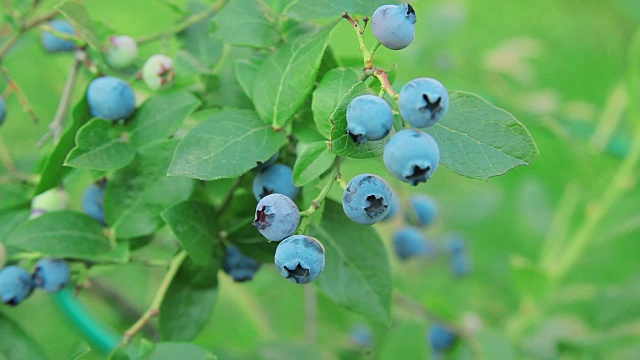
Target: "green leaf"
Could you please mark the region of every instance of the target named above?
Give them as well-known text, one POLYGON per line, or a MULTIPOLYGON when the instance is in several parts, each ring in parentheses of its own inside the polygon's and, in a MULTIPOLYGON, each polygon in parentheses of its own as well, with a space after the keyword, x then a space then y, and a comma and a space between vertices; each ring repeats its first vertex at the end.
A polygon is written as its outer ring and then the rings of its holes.
POLYGON ((169 176, 186 176, 198 179, 207 180, 236 177, 245 173, 254 167, 258 161, 265 162, 282 146, 286 143, 285 132, 277 132, 260 120, 255 112, 248 110, 229 110, 212 114, 209 119, 203 122, 190 131, 179 144, 168 172, 169 176))
POLYGON ((79 360, 83 358, 90 353, 91 353, 91 348, 87 343, 83 342, 79 342, 74 344, 72 349, 67 357, 67 360, 79 360))
POLYGON ((68 19, 72 23, 74 30, 79 36, 81 38, 85 40, 89 46, 95 49, 99 49, 99 43, 93 29, 95 26, 89 14, 82 3, 75 1, 66 1, 56 7, 58 11, 68 19))
POLYGON ((214 18, 216 30, 214 35, 217 39, 222 40, 231 45, 261 48, 265 48, 277 44, 279 37, 275 16, 272 9, 261 0, 231 0, 214 18))
POLYGON ((342 13, 345 11, 351 14, 358 14, 371 16, 377 7, 390 3, 384 0, 344 0, 340 1, 330 0, 299 0, 286 11, 286 15, 299 20, 319 19, 328 18, 340 18, 342 13))
POLYGON ((255 80, 252 99, 261 118, 267 123, 271 123, 274 128, 278 129, 284 126, 295 114, 312 91, 315 80, 323 55, 331 34, 337 23, 333 21, 316 33, 303 36, 284 46, 266 59, 261 65, 255 80))
POLYGON ((0 358, 9 360, 18 359, 32 359, 36 360, 41 359, 47 359, 47 357, 38 344, 34 341, 13 321, 0 313, 0 340, 0 358))
POLYGON ((52 256, 82 259, 101 255, 106 253, 111 249, 109 239, 104 235, 102 226, 93 219, 82 213, 71 211, 58 211, 44 214, 19 226, 9 237, 7 244, 26 251, 41 253, 52 256))
POLYGON ((166 172, 178 140, 173 139, 154 142, 138 149, 138 154, 132 163, 114 173, 107 183, 104 206, 107 222, 112 227, 118 239, 126 239, 138 237, 153 233, 165 224, 159 214, 167 208, 187 199, 193 191, 193 181, 187 178, 167 177, 166 172))
POLYGON ((293 170, 293 181, 296 186, 303 186, 319 178, 325 171, 331 167, 335 159, 335 155, 331 153, 325 141, 311 143, 306 146, 296 160, 293 170))
POLYGON ((386 250, 378 234, 373 227, 358 224, 347 218, 340 204, 327 199, 321 225, 311 224, 310 234, 319 240, 325 248, 326 262, 324 270, 317 282, 321 290, 336 303, 375 321, 387 324, 391 319, 392 282, 390 265, 386 250))
POLYGON ((254 86, 255 79, 259 71, 262 60, 253 58, 255 59, 239 59, 235 64, 235 74, 238 82, 241 87, 247 96, 247 97, 252 98, 252 90, 254 86))
POLYGON ((356 144, 346 132, 347 127, 346 112, 348 105, 353 98, 365 94, 370 94, 364 82, 358 82, 350 88, 348 92, 343 96, 331 116, 331 120, 334 124, 331 133, 331 149, 334 154, 350 158, 363 159, 380 156, 383 152, 384 146, 388 140, 388 137, 382 140, 376 141, 371 141, 361 144, 356 144))
POLYGON ((176 92, 161 93, 154 96, 145 101, 137 111, 131 122, 127 125, 130 142, 138 147, 154 141, 167 138, 175 133, 183 122, 200 104, 199 100, 189 93, 182 91, 174 91, 176 92))
POLYGON ((197 264, 203 266, 210 262, 215 249, 215 253, 222 255, 223 251, 218 240, 218 234, 217 215, 215 209, 206 203, 194 201, 185 201, 163 211, 161 215, 164 221, 169 225, 179 241, 183 249, 185 249, 193 261, 197 264))
POLYGON ((140 360, 173 360, 177 359, 200 360, 216 360, 215 356, 199 346, 188 343, 168 342, 160 342, 162 343, 157 343, 153 350, 143 356, 140 360))
MULTIPOLYGON (((188 27, 183 31, 177 34, 183 45, 181 48, 194 57, 203 67, 213 67, 219 62, 223 53, 223 42, 214 39, 210 30, 213 15, 188 27)), ((210 9, 206 3, 191 1, 186 4, 186 7, 192 10, 192 14, 197 14, 210 9)))
MULTIPOLYGON (((72 168, 63 166, 68 154, 75 146, 75 142, 76 134, 80 127, 91 119, 89 107, 85 96, 81 101, 76 105, 72 113, 72 120, 71 124, 62 135, 59 140, 54 149, 45 161, 40 173, 40 181, 34 191, 34 196, 39 194, 59 185, 64 177, 72 168)), ((86 95, 86 88, 84 92, 86 95)))
POLYGON ((159 324, 162 340, 185 341, 191 340, 196 337, 203 328, 207 324, 212 313, 217 299, 218 289, 217 273, 219 269, 219 261, 210 261, 207 266, 202 267, 187 259, 182 265, 171 284, 161 306, 159 324))
POLYGON ((125 166, 131 162, 135 156, 135 150, 131 144, 127 143, 120 132, 115 129, 113 123, 103 119, 95 118, 80 128, 77 133, 76 138, 76 147, 71 150, 65 162, 65 166, 88 169, 99 170, 114 170, 125 166))
POLYGON ((351 69, 341 68, 336 68, 329 71, 322 79, 313 93, 312 104, 313 117, 319 132, 329 140, 331 137, 331 130, 333 126, 331 119, 333 113, 341 102, 341 100, 358 81, 358 76, 357 72, 351 69))
POLYGON ((26 209, 7 209, 0 211, 0 238, 0 242, 8 238, 11 233, 16 228, 23 223, 29 218, 30 214, 30 210, 26 209))
POLYGON ((448 113, 440 122, 433 126, 425 129, 438 143, 440 150, 440 163, 455 172, 463 176, 475 179, 486 180, 491 177, 501 175, 513 168, 520 165, 530 165, 538 155, 538 150, 534 141, 526 128, 512 115, 504 110, 496 107, 474 94, 454 90, 450 95, 450 105, 448 113))

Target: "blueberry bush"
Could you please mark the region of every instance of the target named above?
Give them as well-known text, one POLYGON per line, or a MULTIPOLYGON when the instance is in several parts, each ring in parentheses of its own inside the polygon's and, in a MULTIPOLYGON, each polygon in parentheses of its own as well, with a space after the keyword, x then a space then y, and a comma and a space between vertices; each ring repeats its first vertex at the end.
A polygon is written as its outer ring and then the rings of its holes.
POLYGON ((570 1, 541 0, 544 15, 530 4, 501 5, 497 0, 390 4, 386 1, 276 0, 1 0, 0 40, 0 359, 463 359, 634 358, 640 354, 637 335, 640 257, 637 178, 640 149, 639 109, 631 97, 640 92, 640 33, 632 34, 640 18, 640 7, 629 1, 611 0, 607 7, 594 0, 578 11, 570 1))

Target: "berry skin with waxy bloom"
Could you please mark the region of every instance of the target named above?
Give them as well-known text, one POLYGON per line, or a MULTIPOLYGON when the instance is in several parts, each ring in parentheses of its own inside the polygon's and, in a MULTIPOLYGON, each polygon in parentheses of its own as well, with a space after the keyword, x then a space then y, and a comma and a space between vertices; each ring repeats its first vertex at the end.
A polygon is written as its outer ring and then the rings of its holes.
MULTIPOLYGON (((42 43, 45 49, 50 52, 69 52, 75 50, 75 45, 72 41, 60 38, 47 31, 44 31, 41 36, 42 43)), ((67 21, 63 20, 54 20, 48 23, 55 31, 71 35, 74 35, 75 33, 73 26, 67 21)))
POLYGON ((298 226, 300 218, 300 213, 298 207, 290 198, 285 195, 275 193, 266 196, 261 199, 257 205, 253 224, 260 233, 269 241, 280 241, 294 234, 295 231, 298 226))
POLYGON ((229 245, 226 249, 225 255, 223 261, 223 270, 232 277, 235 282, 242 282, 252 280, 255 274, 259 269, 261 264, 256 260, 243 254, 237 246, 229 245))
POLYGON ((13 306, 17 305, 28 297, 32 292, 34 287, 32 282, 31 275, 25 270, 17 266, 8 266, 0 270, 0 300, 4 303, 13 306))
POLYGON ((374 174, 361 174, 354 177, 348 184, 344 192, 342 203, 345 214, 356 223, 369 225, 378 222, 386 217, 390 209, 392 202, 392 192, 387 182, 379 176, 374 174))
POLYGON ((416 16, 415 11, 410 4, 403 4, 399 5, 384 5, 376 9, 372 15, 371 24, 372 31, 377 40, 384 46, 393 50, 400 50, 410 45, 415 37, 415 28, 416 16))
POLYGON ((109 44, 106 49, 105 56, 106 62, 112 67, 116 69, 121 69, 129 66, 133 64, 137 58, 138 53, 138 49, 136 41, 132 37, 124 35, 119 36, 111 36, 109 39, 109 44))
POLYGON ((101 182, 97 184, 90 184, 85 190, 83 194, 82 201, 82 206, 86 214, 100 222, 103 226, 106 225, 105 217, 104 212, 104 197, 106 186, 106 182, 101 182))
POLYGON ((419 78, 409 81, 401 90, 398 101, 399 110, 402 117, 406 122, 415 127, 422 128, 434 125, 442 119, 447 113, 449 106, 449 97, 446 88, 437 80, 430 78, 419 78))
POLYGON ((438 353, 439 354, 445 351, 450 349, 454 344, 458 336, 451 330, 447 327, 441 324, 434 324, 429 328, 427 337, 430 347, 434 353, 438 353))
POLYGON ((297 284, 308 284, 317 278, 323 271, 325 264, 325 254, 324 249, 321 243, 313 237, 302 235, 294 235, 285 239, 279 243, 276 249, 274 260, 276 266, 283 277, 297 284))
POLYGON ((423 226, 427 226, 433 223, 437 215, 437 206, 435 200, 431 196, 424 194, 417 195, 413 195, 410 199, 411 209, 415 214, 418 225, 423 226))
POLYGON ((402 260, 407 260, 414 257, 423 257, 431 255, 434 253, 434 249, 429 245, 419 229, 411 226, 405 226, 396 231, 393 236, 393 242, 396 255, 402 260))
POLYGON ((430 135, 422 131, 415 129, 405 129, 394 134, 384 147, 383 158, 385 166, 393 176, 400 180, 411 184, 415 186, 421 182, 426 182, 434 173, 439 163, 440 157, 438 145, 430 135))
POLYGON ((143 67, 142 72, 142 78, 149 88, 153 90, 157 90, 169 84, 173 81, 175 74, 172 58, 161 54, 156 54, 148 58, 143 67))
POLYGON ((65 260, 53 258, 41 258, 36 264, 35 270, 32 276, 33 282, 35 287, 40 288, 50 293, 54 293, 60 291, 70 281, 71 275, 70 267, 65 260))
POLYGON ((393 115, 392 110, 388 103, 383 99, 377 96, 371 95, 362 95, 351 100, 347 108, 346 114, 347 124, 347 133, 357 145, 370 141, 380 140, 386 137, 393 126, 393 115))
POLYGON ((289 166, 282 164, 274 164, 259 172, 254 179, 252 189, 255 197, 258 201, 267 195, 275 193, 282 194, 287 196, 294 201, 299 192, 299 188, 294 185, 293 180, 293 171, 289 166))
POLYGON ((115 77, 107 76, 94 79, 89 85, 87 92, 87 100, 89 104, 91 115, 113 121, 115 121, 128 118, 135 110, 135 97, 132 89, 128 83, 115 77))

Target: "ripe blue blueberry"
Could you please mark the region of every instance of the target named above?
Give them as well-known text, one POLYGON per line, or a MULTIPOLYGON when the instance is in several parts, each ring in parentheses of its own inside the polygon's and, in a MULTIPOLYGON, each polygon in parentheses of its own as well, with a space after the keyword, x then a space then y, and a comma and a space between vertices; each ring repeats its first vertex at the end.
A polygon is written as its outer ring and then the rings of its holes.
POLYGON ((298 284, 307 284, 313 281, 322 273, 325 263, 325 258, 324 249, 321 243, 313 237, 302 235, 294 235, 285 239, 279 243, 276 249, 274 260, 276 266, 283 277, 298 284))
POLYGON ((235 282, 242 282, 252 280, 255 274, 260 269, 260 263, 256 260, 243 254, 238 247, 232 245, 227 246, 227 247, 223 261, 223 270, 232 277, 235 282))
POLYGON ((12 306, 17 305, 29 296, 33 290, 33 285, 31 275, 25 270, 16 266, 8 266, 0 270, 0 299, 5 303, 12 306))
POLYGON ((393 126, 393 115, 392 110, 388 103, 383 99, 377 96, 371 95, 362 95, 351 100, 347 108, 346 114, 347 124, 347 133, 357 145, 369 141, 380 140, 387 136, 393 126))
MULTIPOLYGON (((75 50, 75 45, 72 41, 59 38, 49 32, 46 31, 42 33, 41 39, 44 47, 47 51, 52 52, 67 52, 75 50)), ((70 23, 64 20, 54 20, 48 23, 55 31, 72 35, 74 35, 75 31, 70 23)))
POLYGON ((257 205, 253 224, 264 237, 270 241, 280 241, 294 234, 295 231, 298 226, 300 218, 300 213, 298 208, 294 202, 287 196, 275 193, 266 196, 261 199, 257 205))
POLYGON ((438 166, 440 157, 438 145, 430 135, 422 131, 415 129, 405 129, 394 134, 385 146, 383 156, 384 163, 386 167, 392 175, 400 180, 411 184, 415 186, 421 182, 426 182, 432 175, 438 166))
POLYGON ((100 222, 101 224, 106 226, 104 211, 104 195, 106 187, 106 182, 101 182, 89 185, 86 189, 83 194, 82 201, 82 206, 86 214, 100 222))
POLYGON ((351 340, 356 347, 363 349, 372 347, 373 341, 373 335, 371 329, 367 326, 363 325, 359 325, 352 328, 350 332, 350 336, 351 340))
POLYGON ((429 244, 428 244, 422 233, 418 228, 410 226, 406 226, 399 229, 394 233, 393 240, 394 248, 397 256, 403 260, 407 260, 413 257, 422 257, 432 255, 434 251, 433 247, 429 244))
POLYGON ((255 176, 252 188, 255 197, 258 201, 269 194, 278 193, 288 196, 290 199, 295 200, 299 192, 299 188, 293 184, 293 179, 292 170, 289 166, 282 164, 274 164, 263 170, 255 176))
POLYGON ((60 291, 70 281, 71 275, 70 267, 66 261, 62 259, 50 258, 42 258, 36 263, 34 272, 32 276, 33 282, 35 287, 40 288, 48 292, 52 293, 60 291))
POLYGON ((427 226, 431 224, 435 219, 437 215, 437 206, 435 200, 431 196, 424 194, 417 195, 413 195, 410 199, 411 208, 416 216, 416 219, 419 225, 423 226, 427 226))
POLYGON ((470 271, 470 265, 468 255, 466 252, 462 251, 462 252, 453 253, 451 261, 451 268, 454 275, 461 277, 467 275, 470 271))
POLYGON ((389 49, 396 50, 402 49, 410 45, 414 38, 415 34, 415 29, 416 15, 413 7, 409 4, 404 4, 400 5, 384 5, 376 9, 373 14, 371 21, 371 28, 374 35, 381 44, 389 49))
POLYGON ((449 107, 449 98, 446 88, 437 80, 430 78, 419 78, 409 81, 401 90, 398 102, 399 110, 402 118, 414 127, 422 128, 434 125, 444 117, 449 107))
POLYGON ((383 219, 387 216, 392 202, 392 192, 387 182, 382 178, 374 174, 361 174, 354 177, 348 184, 344 192, 342 203, 345 214, 352 220, 357 223, 371 225, 383 219))
POLYGON ((115 77, 107 76, 94 79, 89 85, 87 92, 87 100, 89 104, 91 115, 114 121, 127 118, 135 111, 135 97, 132 89, 128 83, 115 77))
POLYGON ((434 353, 438 353, 439 354, 451 348, 455 342, 457 338, 456 334, 451 330, 447 327, 441 324, 436 323, 429 328, 428 333, 428 340, 430 347, 434 353))
POLYGON ((6 104, 4 99, 1 95, 0 97, 0 125, 2 125, 4 123, 6 115, 6 104))
POLYGON ((447 246, 450 252, 453 254, 459 253, 464 251, 465 250, 465 246, 464 241, 461 236, 456 234, 457 235, 451 235, 447 240, 447 246))
POLYGON ((109 44, 105 53, 105 60, 110 66, 116 69, 121 69, 133 64, 137 58, 138 53, 138 49, 136 41, 132 37, 124 35, 119 36, 111 36, 109 39, 109 44))
POLYGON ((395 192, 394 193, 392 189, 391 203, 389 207, 389 210, 386 216, 385 216, 383 220, 389 220, 393 218, 400 206, 398 197, 395 192))

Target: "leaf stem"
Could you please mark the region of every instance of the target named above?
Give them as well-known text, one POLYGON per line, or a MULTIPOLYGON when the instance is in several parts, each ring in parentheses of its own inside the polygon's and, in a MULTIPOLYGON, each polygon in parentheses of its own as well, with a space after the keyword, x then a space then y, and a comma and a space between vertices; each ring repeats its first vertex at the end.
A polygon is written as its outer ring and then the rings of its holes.
POLYGON ((188 253, 184 250, 180 250, 174 257, 171 262, 168 270, 154 297, 150 306, 144 314, 129 329, 125 331, 121 344, 125 345, 129 344, 132 338, 153 318, 158 316, 160 311, 160 307, 165 297, 169 287, 180 267, 186 258, 188 253))
POLYGON ((135 39, 138 45, 157 40, 178 33, 216 13, 226 4, 228 0, 217 0, 211 7, 204 11, 195 14, 185 19, 181 22, 166 31, 152 35, 135 39))
POLYGON ((372 76, 379 80, 381 84, 381 89, 380 93, 384 95, 384 92, 388 93, 393 99, 397 101, 399 99, 399 95, 392 87, 389 80, 388 74, 384 70, 377 68, 373 68, 371 69, 365 69, 363 72, 365 79, 372 76))
POLYGON ((315 213, 321 206, 322 203, 326 197, 332 186, 339 178, 339 170, 341 159, 341 157, 336 157, 336 160, 333 166, 327 182, 324 187, 318 195, 312 201, 310 206, 305 210, 300 212, 300 217, 309 217, 315 213))

